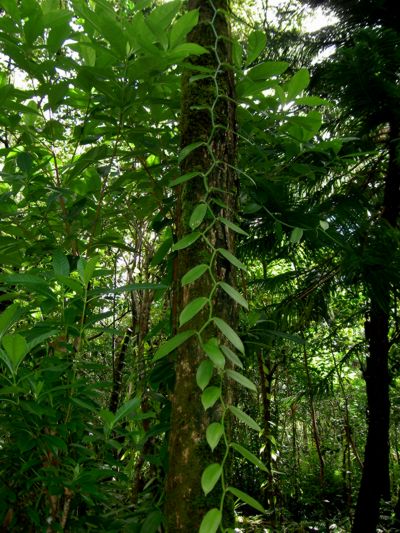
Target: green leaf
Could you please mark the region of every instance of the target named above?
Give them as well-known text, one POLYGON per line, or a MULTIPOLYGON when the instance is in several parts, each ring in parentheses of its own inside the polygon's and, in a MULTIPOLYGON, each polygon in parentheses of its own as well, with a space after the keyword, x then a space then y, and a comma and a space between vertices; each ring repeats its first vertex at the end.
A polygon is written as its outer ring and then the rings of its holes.
POLYGON ((204 264, 201 264, 194 267, 187 272, 182 278, 181 282, 182 286, 192 283, 199 278, 209 269, 208 265, 204 264))
POLYGON ((213 489, 221 476, 222 472, 222 469, 221 465, 217 463, 214 463, 207 466, 203 472, 201 479, 201 484, 203 491, 205 495, 209 494, 213 489))
POLYGON ((310 81, 310 76, 308 70, 303 68, 294 74, 287 84, 287 101, 291 101, 297 96, 309 85, 310 81))
POLYGON ((214 338, 210 338, 207 342, 203 344, 203 348, 207 355, 210 359, 216 368, 223 369, 225 365, 225 358, 219 347, 218 343, 218 339, 214 338))
POLYGON ((327 100, 316 96, 303 96, 305 97, 300 97, 295 100, 296 105, 317 106, 323 105, 328 106, 332 104, 327 100))
POLYGON ((206 410, 214 405, 219 398, 221 394, 221 389, 215 386, 211 386, 206 388, 203 392, 201 396, 201 401, 204 408, 206 410))
POLYGON ((328 229, 329 229, 329 223, 323 220, 320 220, 319 223, 321 228, 325 231, 328 229))
POLYGON ((245 423, 247 426, 256 431, 261 432, 261 428, 260 427, 253 418, 252 418, 240 409, 236 407, 231 405, 229 408, 233 415, 241 421, 245 423))
POLYGON ((53 269, 55 274, 59 276, 63 276, 68 277, 70 272, 70 268, 68 260, 64 253, 59 249, 54 252, 53 257, 53 269))
POLYGON ((173 245, 172 250, 175 251, 183 249, 188 247, 191 245, 200 237, 201 233, 199 232, 194 232, 186 235, 181 239, 173 245))
POLYGON ((232 253, 227 250, 223 248, 219 248, 216 250, 232 264, 238 268, 243 270, 245 271, 247 270, 244 264, 239 261, 232 253))
POLYGON ((297 227, 293 229, 290 236, 290 242, 295 243, 299 243, 303 235, 303 229, 297 227))
POLYGON ((261 504, 256 500, 252 497, 250 496, 246 493, 236 488, 229 486, 226 491, 229 491, 235 496, 242 501, 262 513, 265 513, 265 510, 261 504))
POLYGON ((24 337, 19 334, 15 333, 16 334, 9 334, 5 335, 2 339, 2 344, 5 350, 9 360, 11 364, 13 373, 16 373, 19 366, 28 352, 28 346, 26 341, 24 337))
POLYGON ((134 398, 129 400, 120 407, 115 414, 115 416, 112 424, 111 427, 113 427, 118 421, 127 416, 131 413, 136 411, 139 407, 141 402, 141 398, 140 397, 136 397, 134 398))
POLYGON ((164 259, 167 255, 173 243, 173 241, 172 237, 170 237, 163 241, 158 248, 154 254, 154 255, 151 260, 150 265, 153 266, 158 266, 164 259))
MULTIPOLYGON (((163 521, 163 513, 159 510, 154 510, 148 514, 142 525, 141 530, 140 528, 140 533, 156 533, 159 531, 163 521)), ((137 531, 136 527, 134 531, 137 531)))
POLYGON ((184 40, 186 36, 194 27, 198 21, 199 13, 198 9, 187 12, 176 21, 173 25, 170 35, 170 47, 173 48, 184 40))
POLYGON ((14 321, 18 319, 20 309, 17 304, 11 304, 1 313, 0 318, 0 338, 14 322, 14 321))
POLYGON ((224 428, 222 424, 218 422, 213 422, 207 427, 206 434, 206 439, 212 451, 216 448, 224 432, 224 428))
POLYGON ((235 365, 242 369, 243 369, 243 365, 240 359, 228 346, 222 345, 221 344, 221 349, 227 358, 235 365))
POLYGON ((188 173, 183 175, 171 181, 169 184, 170 187, 173 187, 180 184, 190 180, 194 178, 194 177, 201 176, 202 174, 198 172, 190 172, 188 173))
POLYGON ((204 390, 209 383, 211 379, 213 373, 214 367, 211 361, 207 359, 202 361, 199 366, 196 373, 196 382, 200 389, 204 390))
POLYGON ((193 143, 184 147, 180 152, 178 159, 178 163, 180 163, 193 151, 198 148, 202 146, 206 146, 206 142, 199 141, 194 143, 193 143))
POLYGON ((155 354, 153 358, 153 362, 158 360, 164 357, 170 353, 182 344, 192 336, 196 332, 193 330, 187 330, 176 335, 162 344, 158 349, 155 354))
POLYGON ((208 298, 204 297, 198 297, 187 304, 180 314, 179 321, 180 326, 182 326, 189 321, 200 312, 203 308, 208 302, 208 298))
POLYGON ((205 203, 199 203, 195 208, 191 215, 189 222, 189 227, 193 230, 200 226, 203 221, 208 209, 208 205, 205 203))
POLYGON ((259 81, 268 79, 273 76, 277 76, 281 74, 286 71, 290 64, 286 62, 273 61, 269 61, 260 64, 250 69, 247 75, 251 80, 255 81, 259 81))
POLYGON ((199 533, 215 533, 218 529, 222 519, 222 515, 220 509, 214 508, 207 512, 202 521, 199 529, 199 533))
POLYGON ((237 225, 231 221, 223 217, 219 217, 219 220, 222 222, 233 231, 237 233, 245 236, 249 236, 249 234, 237 225))
POLYGON ((237 451, 238 452, 246 459, 252 463, 257 467, 266 472, 268 471, 267 468, 259 458, 251 452, 239 444, 235 443, 230 443, 230 447, 237 451))
POLYGON ((215 324, 218 328, 225 336, 231 343, 231 344, 243 354, 245 352, 243 343, 237 334, 225 321, 218 317, 214 317, 213 320, 215 324))
POLYGON ((228 369, 226 372, 229 377, 245 387, 255 392, 257 391, 256 385, 250 380, 246 377, 239 373, 233 370, 228 369))
POLYGON ((257 59, 266 46, 266 40, 267 42, 265 31, 255 30, 250 33, 248 40, 248 44, 247 57, 245 65, 247 66, 251 64, 255 59, 257 59))
POLYGON ((248 304, 244 297, 234 288, 230 285, 224 282, 218 282, 219 286, 235 301, 246 309, 248 310, 248 304))

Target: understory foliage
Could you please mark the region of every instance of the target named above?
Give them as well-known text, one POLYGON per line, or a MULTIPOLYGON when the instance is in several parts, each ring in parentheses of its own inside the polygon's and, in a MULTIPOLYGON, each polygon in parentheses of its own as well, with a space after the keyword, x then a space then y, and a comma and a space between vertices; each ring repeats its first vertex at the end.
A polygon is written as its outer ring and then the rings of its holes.
POLYGON ((351 531, 364 470, 364 450, 371 425, 370 360, 384 358, 372 351, 374 316, 384 316, 387 331, 387 389, 391 404, 387 440, 388 485, 378 494, 377 521, 381 531, 394 531, 400 522, 400 481, 399 432, 400 412, 398 288, 399 284, 399 99, 400 39, 396 17, 391 24, 372 9, 365 18, 345 2, 325 2, 348 22, 313 35, 301 34, 301 16, 281 6, 271 20, 266 4, 257 18, 251 2, 237 6, 221 0, 197 2, 138 0, 0 0, 0 525, 5 532, 175 532, 168 516, 174 513, 175 491, 193 469, 199 496, 179 495, 193 521, 192 531, 351 531), (323 61, 316 54, 334 43, 336 52, 323 61))

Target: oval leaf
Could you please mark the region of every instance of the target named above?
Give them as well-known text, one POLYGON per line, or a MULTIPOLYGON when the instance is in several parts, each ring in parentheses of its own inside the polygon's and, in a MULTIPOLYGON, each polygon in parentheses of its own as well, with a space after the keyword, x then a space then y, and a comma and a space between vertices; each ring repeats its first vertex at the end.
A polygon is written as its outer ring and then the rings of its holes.
POLYGON ((260 426, 255 422, 255 420, 245 413, 240 409, 234 406, 229 406, 229 408, 233 415, 248 426, 256 431, 260 432, 261 430, 260 426))
POLYGON ((173 337, 162 344, 157 351, 154 356, 153 361, 156 361, 164 357, 182 344, 195 333, 194 330, 190 330, 179 333, 173 337))
POLYGON ((240 359, 228 346, 222 345, 221 344, 221 349, 226 357, 235 365, 243 369, 243 365, 240 359))
POLYGON ((228 369, 226 372, 229 377, 250 390, 254 391, 255 393, 257 390, 256 385, 250 380, 246 377, 239 373, 233 370, 228 369))
POLYGON ((248 44, 247 59, 245 65, 247 66, 253 62, 261 53, 264 49, 266 45, 266 35, 264 31, 256 30, 250 33, 248 40, 248 44))
POLYGON ((10 334, 3 336, 2 343, 14 371, 18 370, 18 367, 28 352, 28 348, 27 343, 24 337, 19 334, 15 333, 16 334, 10 334))
POLYGON ((297 227, 292 230, 290 238, 290 242, 295 243, 301 242, 300 241, 303 235, 303 229, 301 228, 297 228, 297 227))
POLYGON ((244 297, 234 288, 230 285, 224 282, 219 282, 219 286, 234 300, 240 305, 244 307, 244 308, 248 310, 248 304, 244 297))
POLYGON ((220 369, 223 369, 225 365, 225 358, 219 347, 217 339, 210 339, 205 343, 203 344, 203 348, 207 355, 215 366, 220 369))
POLYGON ((226 489, 232 493, 232 494, 245 503, 246 503, 255 509, 262 513, 265 513, 265 510, 261 504, 256 500, 252 497, 238 489, 233 487, 229 487, 226 489))
POLYGON ((200 364, 197 370, 196 375, 196 382, 200 389, 204 390, 209 383, 211 379, 213 373, 214 367, 210 360, 203 360, 200 364))
POLYGON ((251 452, 242 446, 236 443, 231 443, 230 446, 235 450, 240 453, 243 457, 249 461, 257 467, 266 472, 268 471, 267 468, 259 458, 251 452))
POLYGON ((175 251, 183 249, 188 247, 192 244, 200 237, 201 233, 199 232, 194 232, 186 235, 181 239, 173 245, 172 250, 175 251))
POLYGON ((222 519, 222 515, 219 509, 214 508, 207 512, 202 521, 199 529, 199 533, 214 533, 217 531, 222 519))
POLYGON ((215 386, 211 386, 206 388, 203 392, 201 396, 201 401, 204 408, 206 410, 214 405, 220 396, 221 394, 221 389, 215 386))
POLYGON ((244 346, 241 340, 237 334, 225 321, 218 317, 214 317, 213 320, 215 324, 218 328, 232 344, 236 348, 244 355, 244 346))
POLYGON ((201 264, 194 267, 187 272, 182 278, 181 282, 182 286, 192 283, 203 275, 208 269, 208 265, 204 264, 201 264))
POLYGON ((213 422, 207 427, 206 434, 206 438, 209 445, 212 451, 215 449, 219 442, 224 432, 224 428, 222 424, 218 422, 213 422))
POLYGON ((208 303, 208 299, 205 297, 198 297, 192 301, 185 307, 181 313, 179 318, 179 322, 180 326, 184 325, 186 323, 191 320, 194 316, 198 314, 204 306, 208 303))
POLYGON ((244 264, 239 261, 232 253, 227 250, 223 248, 218 248, 218 252, 224 257, 232 264, 238 268, 243 270, 246 271, 246 268, 244 264))
POLYGON ((219 220, 232 230, 237 233, 245 236, 249 236, 249 234, 237 225, 235 224, 231 221, 223 217, 219 217, 219 220))
POLYGON ((201 203, 196 206, 196 207, 192 213, 190 218, 189 223, 190 228, 194 230, 195 229, 202 223, 205 216, 207 212, 208 206, 206 203, 201 203))
POLYGON ((220 464, 214 463, 215 464, 208 465, 205 469, 202 475, 201 480, 201 485, 205 495, 209 494, 212 490, 220 477, 222 472, 222 468, 220 464))

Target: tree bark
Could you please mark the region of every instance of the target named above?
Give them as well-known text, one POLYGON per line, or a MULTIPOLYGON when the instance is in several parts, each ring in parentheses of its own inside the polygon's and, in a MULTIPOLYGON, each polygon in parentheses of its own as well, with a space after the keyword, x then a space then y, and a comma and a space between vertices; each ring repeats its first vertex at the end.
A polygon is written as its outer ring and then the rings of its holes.
MULTIPOLYGON (((357 503, 352 533, 375 533, 378 524, 381 498, 390 500, 389 455, 389 432, 390 410, 389 388, 390 380, 388 364, 389 348, 389 327, 391 292, 390 282, 384 272, 376 277, 379 282, 379 286, 370 285, 370 309, 369 318, 365 323, 365 333, 369 349, 364 377, 366 382, 367 398, 367 412, 368 430, 365 451, 363 473, 357 503)), ((388 170, 386 175, 382 214, 382 224, 392 228, 396 228, 400 207, 400 167, 398 158, 399 152, 399 138, 400 128, 395 120, 390 125, 389 156, 388 170)), ((385 259, 389 264, 391 260, 389 253, 385 259)), ((383 265, 377 263, 378 274, 383 265)))
MULTIPOLYGON (((199 22, 187 39, 206 48, 211 52, 190 59, 194 69, 187 67, 182 80, 181 142, 182 148, 200 140, 208 144, 191 152, 181 163, 181 173, 197 172, 207 174, 208 189, 202 176, 196 177, 181 185, 177 194, 176 217, 176 231, 178 239, 191 232, 189 221, 194 208, 201 202, 206 202, 215 216, 222 216, 232 220, 236 214, 237 180, 233 167, 236 157, 235 115, 233 71, 229 67, 231 60, 230 28, 227 18, 228 0, 189 0, 188 9, 199 9, 199 22), (214 78, 210 77, 189 81, 191 77, 199 73, 197 66, 209 68, 216 74, 214 78)), ((201 392, 196 382, 196 370, 205 357, 196 336, 194 336, 176 350, 176 382, 172 399, 171 426, 169 440, 169 468, 166 481, 165 515, 167 531, 173 533, 197 531, 205 513, 211 508, 219 505, 219 495, 216 487, 206 498, 201 487, 201 475, 206 465, 218 461, 218 448, 212 453, 205 439, 207 425, 220 419, 220 410, 216 407, 204 411, 201 401, 201 392)), ((175 306, 178 315, 186 305, 196 297, 209 296, 214 282, 208 272, 192 284, 181 287, 179 281, 186 272, 198 264, 210 264, 211 250, 205 239, 199 238, 193 245, 178 252, 176 264, 175 306)), ((227 226, 217 222, 207 233, 207 240, 216 248, 223 248, 234 253, 234 238, 227 226)), ((235 328, 237 312, 232 300, 218 289, 213 302, 215 314, 235 328)), ((213 277, 234 285, 234 276, 231 264, 218 254, 212 265, 213 277)), ((181 328, 199 330, 208 317, 209 308, 207 307, 181 328)), ((204 231, 212 217, 206 214, 206 221, 198 228, 204 231)), ((205 334, 208 338, 216 332, 206 330, 205 334)))

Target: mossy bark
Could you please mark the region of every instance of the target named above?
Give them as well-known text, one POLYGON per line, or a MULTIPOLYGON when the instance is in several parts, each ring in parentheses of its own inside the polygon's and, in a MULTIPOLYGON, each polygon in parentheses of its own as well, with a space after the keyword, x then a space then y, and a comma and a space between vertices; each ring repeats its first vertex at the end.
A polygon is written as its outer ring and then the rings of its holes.
MULTIPOLYGON (((181 147, 200 141, 209 144, 193 151, 181 163, 181 174, 196 171, 207 175, 207 188, 201 175, 183 184, 177 192, 176 217, 176 230, 178 239, 192 231, 189 226, 190 217, 197 204, 207 202, 215 216, 222 216, 232 220, 236 215, 237 181, 233 167, 236 157, 234 87, 233 70, 229 67, 231 59, 231 46, 229 25, 227 17, 228 0, 189 0, 187 9, 199 9, 199 22, 189 36, 189 41, 199 44, 208 49, 209 53, 191 59, 192 68, 187 67, 182 80, 181 147), (197 66, 211 69, 211 76, 192 81, 191 77, 198 74, 197 66), (216 80, 212 75, 218 70, 216 80)), ((219 507, 219 495, 217 487, 206 498, 201 488, 201 475, 207 465, 220 460, 221 450, 216 450, 212 453, 205 439, 206 428, 212 421, 219 420, 221 415, 219 405, 204 412, 201 402, 201 392, 196 383, 196 370, 205 356, 196 337, 193 337, 176 351, 176 383, 172 399, 171 428, 169 442, 169 469, 166 481, 165 515, 167 531, 172 533, 197 531, 204 515, 211 507, 219 507)), ((213 285, 210 275, 206 273, 194 283, 181 287, 179 281, 186 272, 196 265, 210 262, 211 249, 204 239, 198 239, 195 244, 179 252, 176 259, 175 310, 178 316, 181 310, 196 297, 209 296, 213 285)), ((235 328, 237 311, 235 306, 222 291, 217 291, 214 301, 214 313, 235 328)), ((234 252, 234 237, 225 225, 218 223, 207 233, 207 238, 213 246, 234 252)), ((214 261, 212 267, 214 277, 234 285, 234 275, 231 265, 221 256, 214 261)), ((206 319, 209 309, 204 310, 181 329, 200 329, 206 319)), ((210 213, 199 230, 203 230, 211 221, 210 213)), ((228 394, 228 387, 224 382, 224 396, 228 394)), ((211 331, 206 331, 205 335, 216 335, 211 331)))

